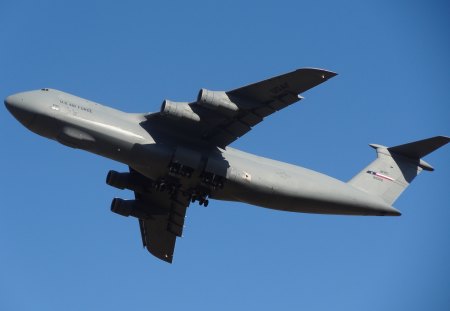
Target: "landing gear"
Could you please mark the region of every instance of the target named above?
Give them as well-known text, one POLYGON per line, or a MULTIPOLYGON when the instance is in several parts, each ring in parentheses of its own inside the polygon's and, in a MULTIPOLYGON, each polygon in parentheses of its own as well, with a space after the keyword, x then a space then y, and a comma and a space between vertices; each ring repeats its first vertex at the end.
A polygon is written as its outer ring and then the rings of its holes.
POLYGON ((205 172, 201 175, 202 179, 202 183, 208 186, 212 187, 213 190, 220 189, 222 189, 224 184, 224 177, 208 172, 205 172))
POLYGON ((203 205, 203 206, 207 207, 209 203, 208 196, 209 195, 205 192, 202 193, 194 192, 191 195, 191 202, 194 203, 195 201, 199 201, 199 205, 203 205))
POLYGON ((180 187, 180 185, 175 183, 166 181, 165 179, 160 179, 159 181, 154 183, 153 186, 153 187, 156 191, 165 192, 167 191, 170 194, 172 194, 176 192, 180 187))
POLYGON ((191 177, 194 170, 194 169, 188 166, 182 165, 181 163, 175 162, 171 162, 169 165, 169 173, 175 176, 180 176, 189 178, 191 177))
POLYGON ((201 198, 199 201, 199 205, 203 205, 203 206, 207 207, 209 203, 209 200, 205 198, 201 198))

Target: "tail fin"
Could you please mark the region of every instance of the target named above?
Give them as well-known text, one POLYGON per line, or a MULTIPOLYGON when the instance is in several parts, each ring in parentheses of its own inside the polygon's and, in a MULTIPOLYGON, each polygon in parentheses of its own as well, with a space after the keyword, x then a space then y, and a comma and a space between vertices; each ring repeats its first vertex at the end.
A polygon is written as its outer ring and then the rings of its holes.
POLYGON ((380 197, 387 203, 392 205, 394 202, 412 181, 422 170, 433 171, 434 169, 427 163, 421 159, 423 157, 450 142, 450 137, 440 136, 430 138, 392 147, 387 147, 374 144, 369 144, 377 151, 377 158, 364 169, 350 180, 349 184, 356 188, 366 192, 380 197))

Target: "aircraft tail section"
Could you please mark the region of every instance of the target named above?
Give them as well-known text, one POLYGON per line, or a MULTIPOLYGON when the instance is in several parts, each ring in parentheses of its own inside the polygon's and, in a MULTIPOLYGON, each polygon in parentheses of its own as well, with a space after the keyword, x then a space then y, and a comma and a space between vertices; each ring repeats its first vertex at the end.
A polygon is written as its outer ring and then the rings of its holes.
POLYGON ((450 137, 440 136, 430 138, 392 147, 388 147, 375 144, 369 144, 377 151, 377 158, 363 170, 352 178, 348 183, 352 186, 373 195, 379 196, 387 203, 392 205, 395 201, 412 181, 422 170, 433 171, 433 167, 420 158, 423 157, 450 142, 450 137))

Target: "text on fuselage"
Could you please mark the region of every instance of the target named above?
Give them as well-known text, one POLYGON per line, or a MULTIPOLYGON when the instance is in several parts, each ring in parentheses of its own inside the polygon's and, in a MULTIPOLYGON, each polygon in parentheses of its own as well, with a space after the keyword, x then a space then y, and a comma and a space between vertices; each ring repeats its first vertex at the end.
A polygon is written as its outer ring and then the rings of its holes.
POLYGON ((76 104, 63 100, 59 100, 60 103, 72 108, 78 109, 79 110, 84 111, 88 113, 92 113, 92 109, 76 104))

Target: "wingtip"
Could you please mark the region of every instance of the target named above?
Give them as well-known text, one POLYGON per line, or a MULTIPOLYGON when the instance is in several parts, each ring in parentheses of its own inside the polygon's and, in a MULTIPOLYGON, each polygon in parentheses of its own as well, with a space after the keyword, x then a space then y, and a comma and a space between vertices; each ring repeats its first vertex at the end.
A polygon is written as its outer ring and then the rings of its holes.
POLYGON ((440 135, 442 136, 437 136, 443 139, 446 143, 450 142, 450 137, 448 136, 440 135))
POLYGON ((305 68, 300 68, 297 70, 305 70, 314 71, 318 73, 322 76, 323 79, 329 79, 337 75, 338 75, 338 73, 328 70, 319 68, 311 67, 307 67, 305 68))

